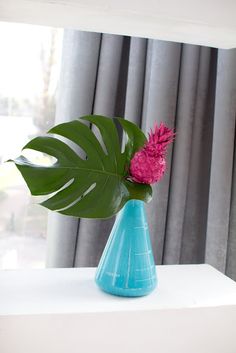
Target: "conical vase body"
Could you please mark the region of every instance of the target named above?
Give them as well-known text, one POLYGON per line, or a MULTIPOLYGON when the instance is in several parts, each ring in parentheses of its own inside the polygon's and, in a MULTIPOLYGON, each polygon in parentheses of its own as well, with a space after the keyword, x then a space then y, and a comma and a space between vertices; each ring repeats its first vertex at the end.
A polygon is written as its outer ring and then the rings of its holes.
POLYGON ((153 291, 157 284, 156 270, 153 256, 145 210, 143 202, 138 200, 128 201, 118 215, 101 258, 96 274, 96 284, 104 291, 114 295, 132 297, 143 296, 148 294, 153 291))

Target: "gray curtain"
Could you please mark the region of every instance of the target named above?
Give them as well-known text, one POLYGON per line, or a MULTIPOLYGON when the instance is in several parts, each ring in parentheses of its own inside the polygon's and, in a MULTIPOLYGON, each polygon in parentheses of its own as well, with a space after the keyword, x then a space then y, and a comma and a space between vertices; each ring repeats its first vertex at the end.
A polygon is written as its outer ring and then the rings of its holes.
MULTIPOLYGON (((236 190, 233 181, 236 177, 236 167, 234 151, 236 103, 236 50, 219 50, 211 48, 163 41, 66 30, 64 36, 61 77, 56 119, 58 123, 71 120, 85 114, 101 114, 109 116, 122 116, 140 125, 145 132, 157 122, 163 121, 169 126, 176 127, 177 135, 173 148, 169 152, 168 171, 163 180, 154 187, 154 197, 152 202, 146 206, 156 264, 202 263, 207 262, 236 280, 236 190)), ((47 265, 51 267, 96 266, 99 260, 113 223, 113 219, 107 221, 78 219, 50 213, 48 228, 48 244, 47 265)))

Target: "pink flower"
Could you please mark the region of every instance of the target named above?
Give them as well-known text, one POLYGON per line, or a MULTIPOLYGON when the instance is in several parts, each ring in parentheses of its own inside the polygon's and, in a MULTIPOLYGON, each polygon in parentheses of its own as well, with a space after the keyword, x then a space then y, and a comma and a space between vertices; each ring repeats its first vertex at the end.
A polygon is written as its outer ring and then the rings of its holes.
POLYGON ((173 142, 175 134, 172 129, 168 129, 162 122, 159 127, 155 124, 154 131, 150 131, 148 140, 142 149, 135 153, 131 161, 130 166, 130 175, 133 181, 140 183, 151 184, 160 181, 164 174, 166 169, 166 154, 168 145, 173 142))

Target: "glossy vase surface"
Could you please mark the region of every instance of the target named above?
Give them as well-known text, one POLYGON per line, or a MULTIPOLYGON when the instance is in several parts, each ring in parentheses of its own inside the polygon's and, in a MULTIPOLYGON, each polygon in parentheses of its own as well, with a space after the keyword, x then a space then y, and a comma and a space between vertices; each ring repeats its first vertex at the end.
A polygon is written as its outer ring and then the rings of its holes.
POLYGON ((135 200, 130 200, 125 205, 118 215, 101 258, 96 274, 96 283, 102 290, 108 293, 119 296, 134 297, 143 296, 148 294, 154 290, 157 284, 156 270, 153 255, 145 209, 143 201, 135 200))

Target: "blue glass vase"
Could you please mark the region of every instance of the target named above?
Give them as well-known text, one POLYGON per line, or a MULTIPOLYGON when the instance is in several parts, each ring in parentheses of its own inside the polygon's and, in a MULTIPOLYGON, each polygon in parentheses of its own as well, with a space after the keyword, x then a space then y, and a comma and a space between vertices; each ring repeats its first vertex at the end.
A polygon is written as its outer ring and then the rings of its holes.
POLYGON ((125 205, 118 215, 99 263, 96 274, 96 283, 105 292, 118 296, 133 297, 143 296, 148 294, 153 291, 157 284, 157 280, 155 264, 153 256, 145 210, 143 201, 138 200, 130 200, 125 205))

